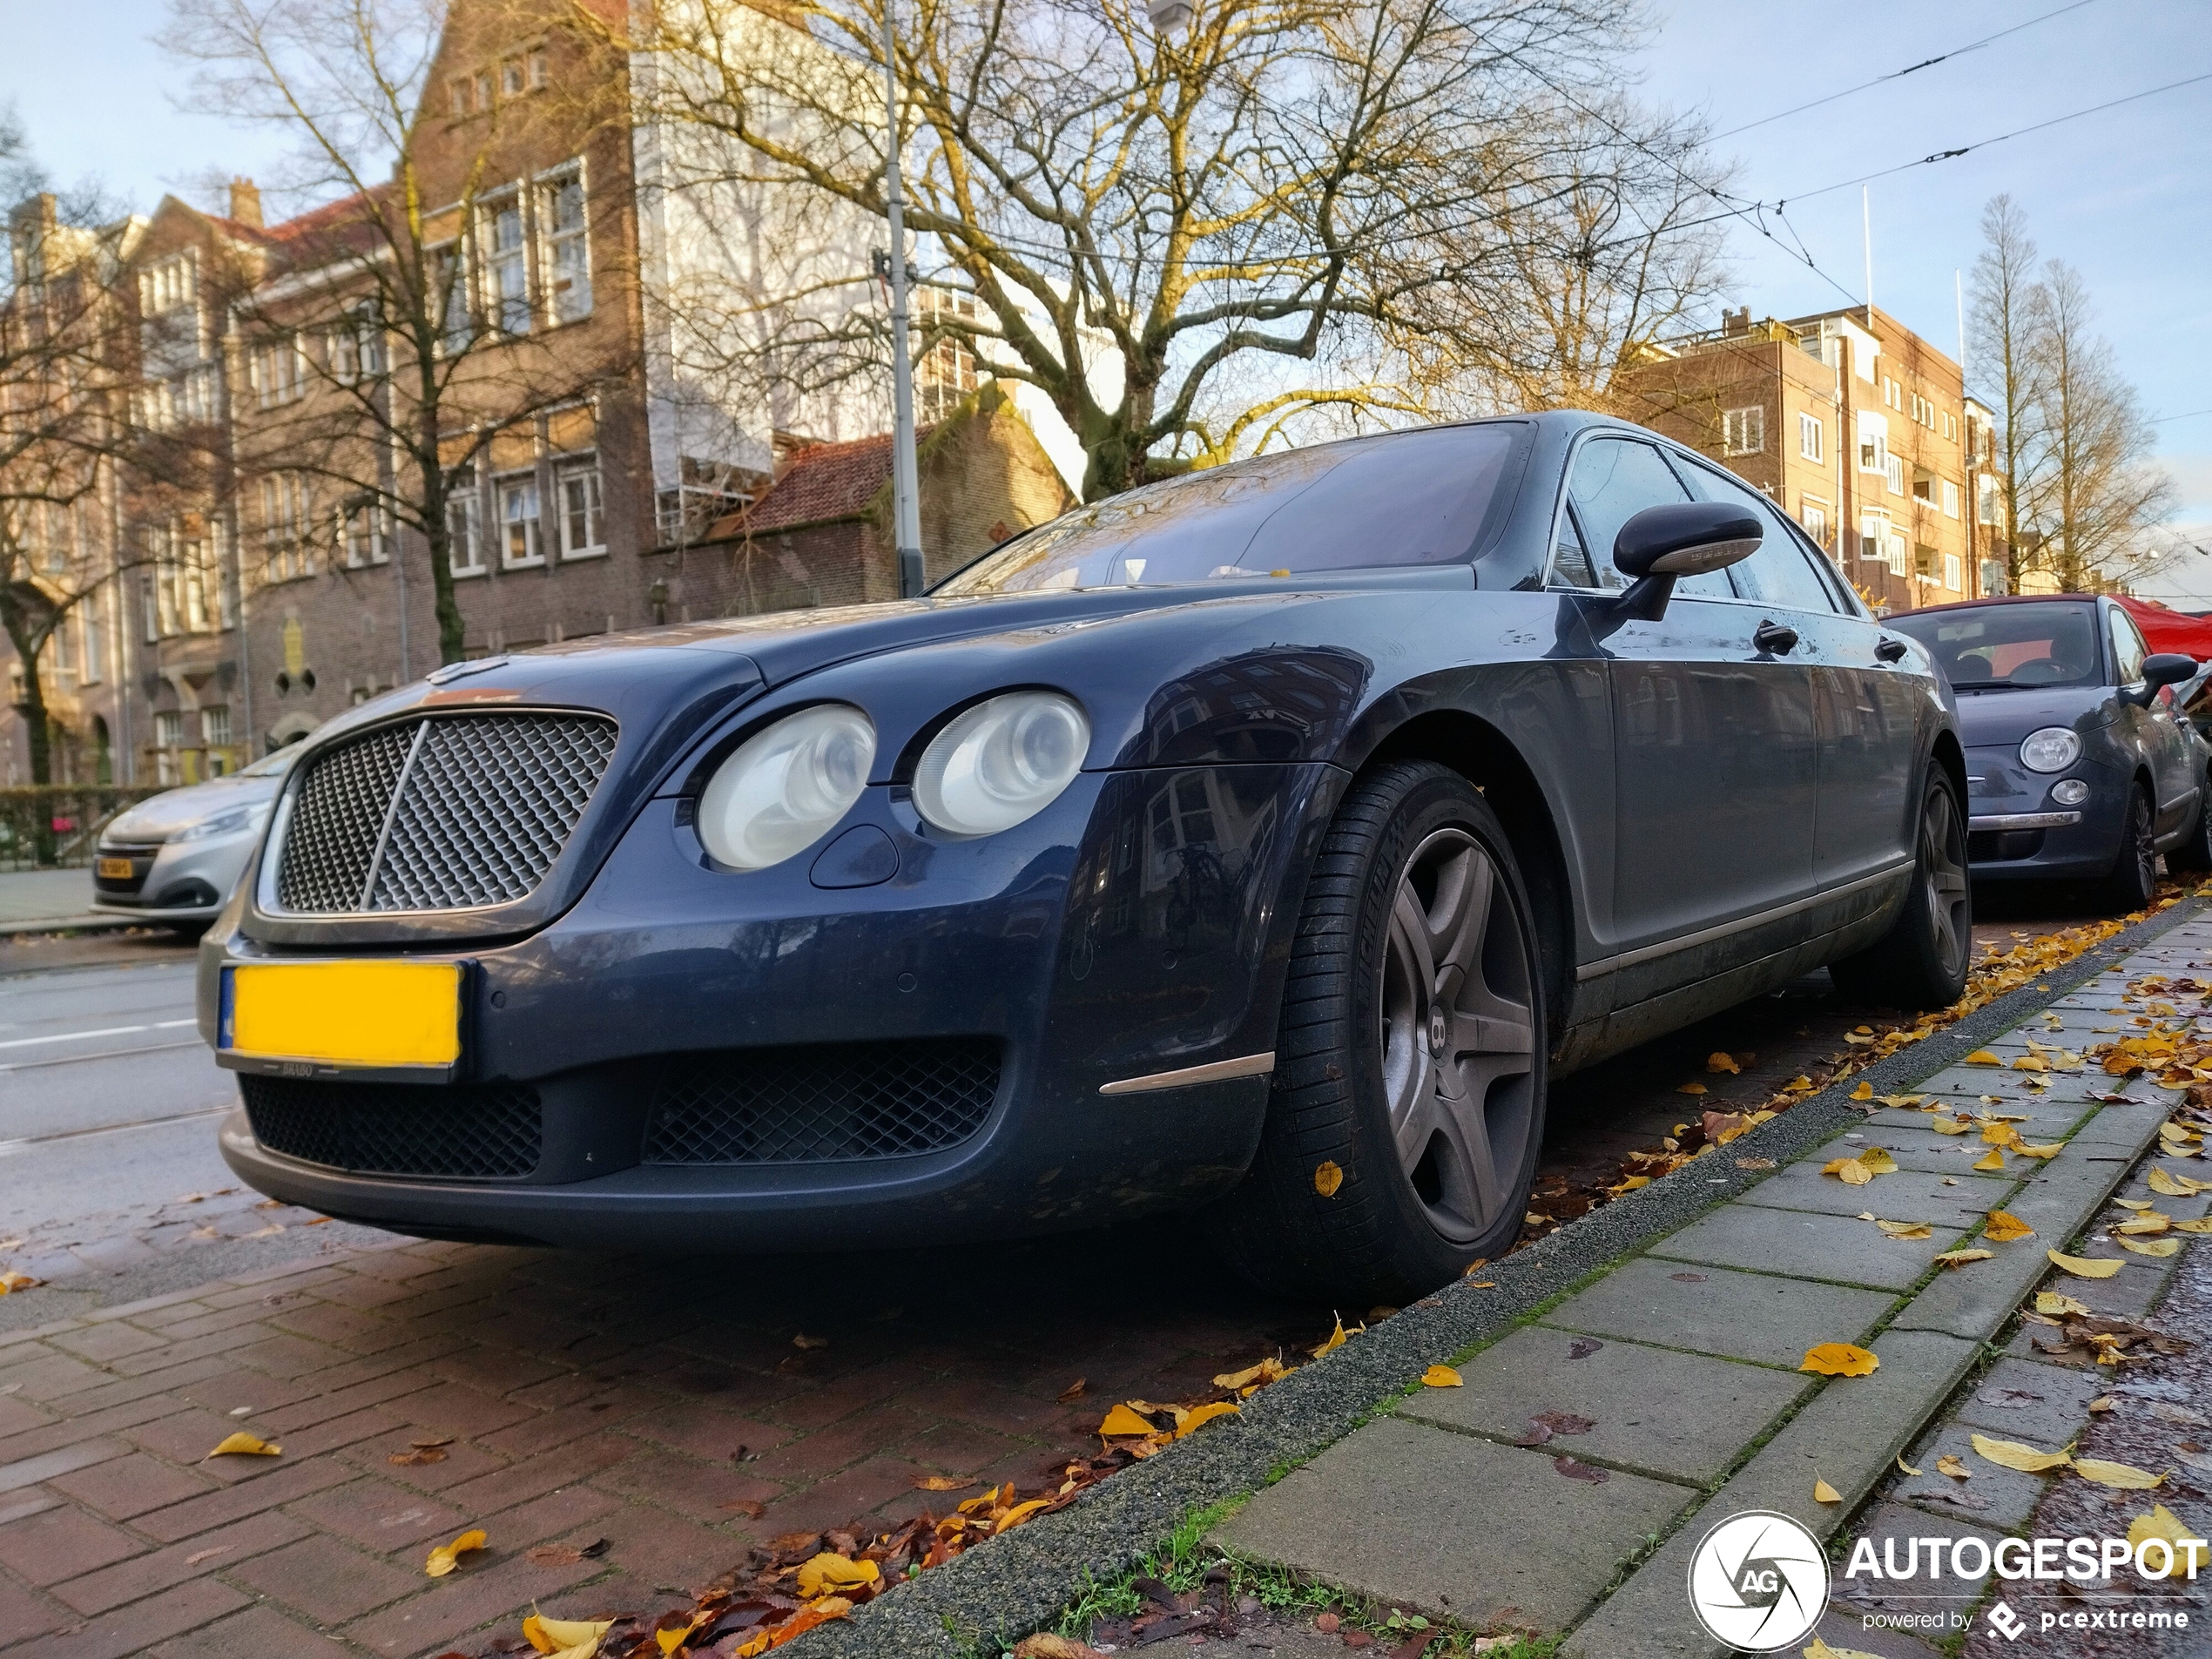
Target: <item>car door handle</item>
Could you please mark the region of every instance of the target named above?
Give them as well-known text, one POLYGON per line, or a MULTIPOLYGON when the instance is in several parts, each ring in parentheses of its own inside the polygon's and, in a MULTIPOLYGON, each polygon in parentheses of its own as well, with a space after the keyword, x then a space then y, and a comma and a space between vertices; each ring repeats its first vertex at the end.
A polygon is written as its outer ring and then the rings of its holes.
POLYGON ((1908 653, 1908 647, 1904 641, 1891 637, 1884 637, 1876 646, 1875 654, 1881 662, 1893 664, 1903 658, 1908 653))
POLYGON ((1770 620, 1762 622, 1753 636, 1753 643, 1763 653, 1784 654, 1795 649, 1800 637, 1794 629, 1770 620))

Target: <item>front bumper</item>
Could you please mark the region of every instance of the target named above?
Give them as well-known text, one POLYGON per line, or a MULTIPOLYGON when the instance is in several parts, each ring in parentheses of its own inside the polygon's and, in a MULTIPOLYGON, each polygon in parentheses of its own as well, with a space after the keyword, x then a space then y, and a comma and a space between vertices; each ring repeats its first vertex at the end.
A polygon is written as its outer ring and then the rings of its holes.
POLYGON ((97 851, 97 858, 128 858, 133 872, 128 880, 95 876, 92 910, 160 924, 206 924, 216 921, 253 853, 260 834, 258 828, 196 841, 102 846, 97 851))
POLYGON ((1969 748, 1966 763, 1971 782, 1968 851, 1972 878, 1979 882, 2095 880, 2110 873, 2117 858, 2133 780, 2122 769, 2102 763, 2094 753, 2059 774, 2036 774, 2020 765, 2015 745, 1969 748), (2089 785, 2089 796, 2078 805, 2062 806, 2050 799, 2050 788, 2063 778, 2077 778, 2089 785))
MULTIPOLYGON (((1264 1072, 1108 1096, 1105 1085, 1270 1051, 1303 876, 1343 782, 1335 768, 1303 763, 1086 774, 1039 818, 1001 835, 964 843, 926 836, 900 790, 871 787, 847 821, 877 828, 898 846, 898 873, 876 887, 836 889, 813 885, 810 854, 744 876, 709 867, 676 798, 648 801, 573 909, 528 938, 405 953, 469 963, 462 1074, 455 1084, 389 1084, 408 1090, 448 1089, 457 1110, 487 1086, 526 1085, 543 1100, 543 1150, 528 1171, 485 1179, 372 1175, 287 1155, 259 1142, 243 1109, 223 1125, 222 1153, 243 1179, 272 1196, 405 1232, 575 1245, 745 1250, 839 1247, 1089 1224, 1136 1211, 1198 1202, 1235 1183, 1255 1150, 1269 1085, 1264 1072), (996 1090, 979 1126, 955 1144, 915 1153, 791 1161, 669 1162, 657 1131, 677 1076, 700 1063, 739 1067, 806 1045, 870 1045, 887 1053, 954 1039, 989 1040, 1001 1056, 996 1090)), ((262 943, 244 936, 236 908, 202 944, 201 1030, 212 1042, 222 968, 241 962, 365 953, 262 943)))

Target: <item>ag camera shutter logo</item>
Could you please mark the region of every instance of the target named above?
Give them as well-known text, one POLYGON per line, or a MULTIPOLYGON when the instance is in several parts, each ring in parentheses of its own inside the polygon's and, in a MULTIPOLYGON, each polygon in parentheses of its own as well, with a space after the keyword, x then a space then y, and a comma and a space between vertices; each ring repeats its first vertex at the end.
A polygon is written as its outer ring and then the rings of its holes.
POLYGON ((1829 1595, 1828 1563, 1817 1539, 1800 1523, 1785 1514, 1754 1511, 1737 1514, 1715 1525, 1700 1541, 1689 1567, 1688 1592, 1692 1608, 1706 1632, 1719 1642, 1749 1653, 1770 1653, 1795 1646, 1811 1632, 1826 1608, 1829 1595))

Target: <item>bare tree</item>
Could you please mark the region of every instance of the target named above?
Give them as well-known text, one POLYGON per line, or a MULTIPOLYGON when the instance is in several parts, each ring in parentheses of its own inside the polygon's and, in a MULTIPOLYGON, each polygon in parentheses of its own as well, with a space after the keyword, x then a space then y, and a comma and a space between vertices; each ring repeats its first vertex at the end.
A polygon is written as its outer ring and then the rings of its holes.
POLYGON ((2033 556, 2023 546, 2024 536, 2032 538, 2046 476, 2043 390, 2036 302, 2040 253, 2027 230, 2025 213, 2008 194, 1999 194, 1985 205, 1981 222, 1984 246, 1973 266, 1970 292, 1970 350, 1979 392, 1995 416, 1994 473, 1999 490, 1999 534, 2004 544, 2008 590, 2016 594, 2033 556))
POLYGON ((2034 412, 2044 437, 2048 475, 2041 560, 2065 591, 2108 590, 2127 582, 2159 556, 2147 535, 2167 511, 2174 495, 2171 480, 2147 462, 2154 439, 2133 388, 2120 375, 2109 343, 2094 332, 2094 309, 2080 273, 2060 260, 2048 262, 2032 301, 2038 382, 2034 412))
MULTIPOLYGON (((174 0, 162 44, 194 65, 195 104, 211 112, 278 125, 296 140, 286 196, 323 205, 293 220, 235 285, 234 317, 260 416, 239 425, 237 461, 241 472, 300 474, 371 541, 402 526, 427 546, 442 662, 462 657, 463 622, 453 584, 455 536, 467 533, 475 474, 500 435, 589 399, 618 371, 603 335, 540 337, 591 293, 585 269, 511 283, 499 260, 531 212, 513 175, 535 129, 552 121, 583 132, 617 106, 623 68, 592 37, 562 25, 558 7, 516 0, 477 0, 448 14, 443 0, 174 0), (441 51, 471 69, 521 37, 540 43, 492 76, 462 76, 448 99, 429 84, 441 51), (542 59, 561 59, 557 80, 542 59)), ((580 182, 542 205, 550 215, 595 213, 580 182)))
MULTIPOLYGON (((929 327, 968 344, 1001 378, 1035 385, 1064 419, 1086 451, 1086 498, 1264 442, 1306 418, 1345 423, 1457 408, 1523 375, 1564 384, 1592 379, 1637 277, 1610 228, 1665 226, 1622 199, 1638 182, 1612 163, 1648 154, 1586 115, 1618 91, 1615 57, 1641 25, 1630 0, 1222 0, 1163 35, 1133 0, 924 0, 898 8, 895 68, 917 255, 974 307, 941 307, 929 327), (1521 288, 1535 269, 1555 282, 1561 265, 1586 273, 1588 293, 1559 297, 1546 364, 1527 365, 1521 288)), ((812 201, 880 215, 885 171, 882 0, 801 0, 759 9, 734 0, 676 0, 610 30, 645 51, 640 118, 655 129, 724 140, 691 145, 694 178, 718 155, 723 182, 785 198, 794 218, 812 201)), ((761 356, 802 381, 882 337, 856 272, 824 271, 806 301, 753 332, 773 343, 761 356)), ((1627 303, 1648 313, 1662 281, 1627 303)))

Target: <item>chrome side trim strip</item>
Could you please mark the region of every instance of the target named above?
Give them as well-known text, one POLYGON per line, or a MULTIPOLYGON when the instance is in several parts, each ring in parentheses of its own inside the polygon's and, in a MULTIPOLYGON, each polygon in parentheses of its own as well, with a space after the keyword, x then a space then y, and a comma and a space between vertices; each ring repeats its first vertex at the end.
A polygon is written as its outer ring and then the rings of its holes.
POLYGON ((1578 966, 1575 975, 1579 983, 1758 927, 1891 880, 1912 870, 1915 860, 1907 860, 1849 882, 1770 909, 1672 939, 1578 966))
POLYGON ((1271 1074, 1276 1055, 1271 1051, 1190 1068, 1156 1073, 1102 1084, 1099 1094, 1109 1096, 1163 1090, 1210 1082, 1271 1074))
POLYGON ((1974 833, 2068 826, 2080 823, 2084 816, 2080 811, 2055 811, 2040 813, 1972 816, 1969 819, 1969 831, 1974 833))

